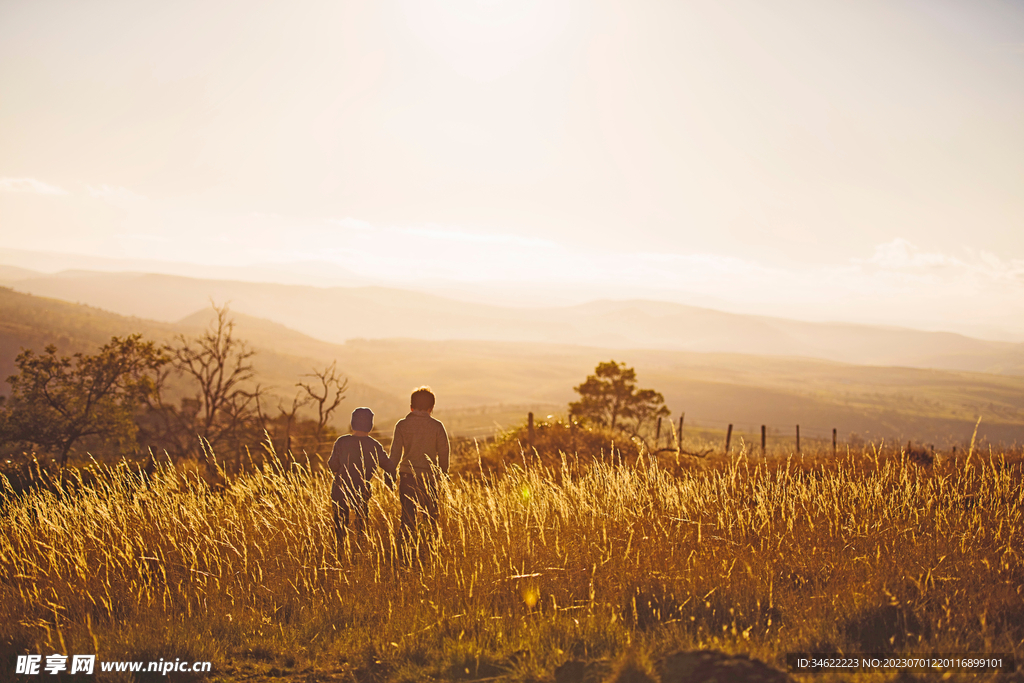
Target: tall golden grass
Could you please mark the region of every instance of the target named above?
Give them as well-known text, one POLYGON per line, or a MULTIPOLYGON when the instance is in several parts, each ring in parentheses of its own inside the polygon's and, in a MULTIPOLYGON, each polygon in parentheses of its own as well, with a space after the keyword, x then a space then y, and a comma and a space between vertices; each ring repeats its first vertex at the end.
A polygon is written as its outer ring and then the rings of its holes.
POLYGON ((444 484, 440 531, 411 568, 394 561, 397 494, 375 482, 367 537, 337 558, 329 516, 328 475, 303 463, 264 468, 214 488, 196 473, 162 465, 148 480, 130 466, 94 467, 90 478, 57 480, 51 489, 9 497, 0 516, 0 633, 8 662, 14 653, 97 653, 102 660, 213 660, 215 676, 228 680, 267 671, 280 675, 335 672, 356 680, 474 679, 550 680, 555 667, 569 659, 644 657, 698 647, 745 652, 780 667, 787 651, 1024 652, 1024 496, 1020 464, 994 454, 922 468, 899 455, 884 457, 871 449, 853 454, 760 459, 746 451, 693 470, 672 472, 644 454, 629 466, 597 463, 587 469, 564 457, 556 468, 512 463, 502 475, 467 475, 444 484))

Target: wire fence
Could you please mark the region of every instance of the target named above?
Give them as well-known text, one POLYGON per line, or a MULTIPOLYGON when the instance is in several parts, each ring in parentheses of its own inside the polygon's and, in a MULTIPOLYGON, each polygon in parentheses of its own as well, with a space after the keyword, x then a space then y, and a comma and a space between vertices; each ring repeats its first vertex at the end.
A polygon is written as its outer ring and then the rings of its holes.
MULTIPOLYGON (((836 453, 842 447, 861 447, 874 440, 854 433, 840 434, 839 428, 820 424, 806 424, 774 425, 711 419, 687 422, 683 412, 678 418, 659 420, 642 433, 649 445, 656 450, 685 450, 684 446, 698 444, 702 447, 724 452, 743 447, 765 451, 783 448, 799 453, 804 448, 830 448, 836 453)), ((448 430, 453 441, 475 441, 480 448, 509 430, 526 428, 534 425, 534 413, 527 413, 524 420, 511 425, 504 425, 495 421, 490 424, 467 425, 457 424, 448 430)), ((334 439, 314 442, 293 444, 292 453, 318 453, 325 462, 331 451, 334 439)), ((374 432, 373 436, 389 451, 392 440, 392 434, 374 432)), ((565 420, 562 416, 547 415, 536 423, 565 420)), ((884 441, 898 447, 895 438, 888 437, 884 441)))

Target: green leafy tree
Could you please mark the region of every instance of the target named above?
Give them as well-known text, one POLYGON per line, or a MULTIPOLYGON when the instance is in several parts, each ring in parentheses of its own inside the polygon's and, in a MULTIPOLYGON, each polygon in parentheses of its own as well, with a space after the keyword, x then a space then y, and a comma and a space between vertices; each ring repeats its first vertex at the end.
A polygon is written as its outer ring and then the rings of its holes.
POLYGON ((56 347, 50 344, 39 356, 31 350, 23 350, 14 361, 19 372, 10 377, 11 396, 0 420, 0 439, 10 444, 21 444, 39 448, 58 456, 63 467, 74 449, 82 443, 99 443, 101 447, 134 448, 137 429, 135 417, 140 407, 155 390, 155 378, 169 359, 158 347, 136 334, 124 338, 114 337, 94 355, 78 353, 71 357, 58 355, 56 347))
POLYGON ((570 416, 579 420, 626 431, 634 436, 639 436, 644 427, 657 419, 670 414, 661 394, 651 389, 638 389, 635 370, 613 360, 597 364, 594 375, 589 375, 585 382, 573 388, 580 396, 580 400, 569 404, 570 416))

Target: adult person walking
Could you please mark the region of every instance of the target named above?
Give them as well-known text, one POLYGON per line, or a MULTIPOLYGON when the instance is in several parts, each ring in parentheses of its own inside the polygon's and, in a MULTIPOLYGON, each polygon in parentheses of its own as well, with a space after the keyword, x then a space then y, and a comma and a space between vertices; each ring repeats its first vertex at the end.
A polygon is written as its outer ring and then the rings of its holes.
POLYGON ((403 559, 407 556, 416 535, 418 512, 423 511, 432 533, 436 533, 439 513, 437 497, 440 477, 449 471, 450 444, 443 424, 431 416, 435 403, 435 395, 429 387, 423 386, 411 392, 410 413, 396 424, 390 454, 390 461, 398 470, 398 488, 401 505, 400 532, 403 559))

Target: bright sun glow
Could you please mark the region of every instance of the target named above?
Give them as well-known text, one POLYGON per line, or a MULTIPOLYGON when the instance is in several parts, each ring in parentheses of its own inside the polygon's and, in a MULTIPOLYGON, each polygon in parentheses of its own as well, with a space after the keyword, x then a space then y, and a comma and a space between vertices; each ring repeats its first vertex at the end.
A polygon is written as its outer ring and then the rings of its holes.
POLYGON ((542 51, 565 29, 572 15, 571 7, 566 0, 448 0, 441 2, 423 2, 415 0, 405 0, 402 5, 410 26, 420 40, 444 59, 458 74, 482 81, 488 81, 507 74, 522 62, 542 51))
POLYGON ((187 270, 194 266, 290 269, 300 281, 424 288, 499 302, 525 300, 527 290, 559 302, 609 298, 649 298, 805 319, 908 325, 1024 340, 1024 130, 1015 114, 1024 110, 1024 8, 1018 3, 856 3, 737 0, 706 2, 586 2, 582 0, 382 0, 378 2, 228 3, 138 1, 93 7, 14 0, 0 5, 0 266, 187 270), (96 260, 71 262, 53 252, 96 260))

